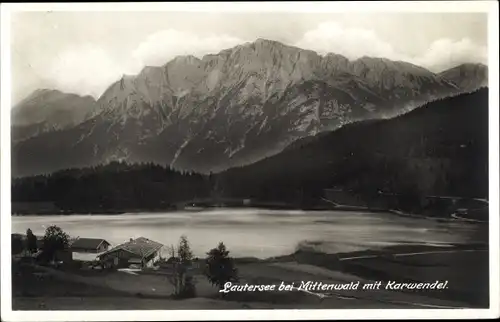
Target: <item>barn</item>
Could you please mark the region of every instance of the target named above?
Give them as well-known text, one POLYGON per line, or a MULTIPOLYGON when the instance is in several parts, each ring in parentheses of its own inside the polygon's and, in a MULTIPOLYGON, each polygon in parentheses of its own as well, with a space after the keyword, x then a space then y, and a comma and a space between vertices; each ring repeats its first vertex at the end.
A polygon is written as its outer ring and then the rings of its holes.
POLYGON ((104 239, 98 238, 78 238, 72 242, 70 246, 70 249, 73 254, 73 259, 75 260, 90 261, 95 260, 98 255, 107 251, 110 245, 110 243, 104 239))
POLYGON ((98 259, 104 267, 111 267, 120 268, 129 267, 134 264, 142 268, 151 266, 160 258, 161 254, 162 244, 143 237, 140 237, 136 239, 132 239, 128 242, 119 245, 97 256, 98 259))

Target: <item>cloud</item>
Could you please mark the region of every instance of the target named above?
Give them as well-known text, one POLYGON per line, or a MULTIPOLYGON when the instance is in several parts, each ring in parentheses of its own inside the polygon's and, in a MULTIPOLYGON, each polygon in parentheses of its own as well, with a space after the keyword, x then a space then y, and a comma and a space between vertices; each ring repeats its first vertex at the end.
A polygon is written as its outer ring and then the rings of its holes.
POLYGON ((488 61, 488 51, 486 46, 479 46, 467 37, 458 41, 454 41, 450 39, 441 39, 433 42, 429 49, 420 56, 412 59, 414 63, 428 68, 434 71, 441 71, 458 65, 464 63, 482 63, 487 65, 488 61))
POLYGON ((400 60, 410 62, 424 67, 436 72, 467 62, 474 63, 482 63, 487 64, 487 57, 488 55, 486 46, 480 46, 476 44, 469 38, 465 38, 458 40, 446 39, 439 39, 432 43, 428 49, 416 55, 412 56, 396 48, 388 42, 380 38, 373 30, 357 28, 346 28, 335 22, 326 22, 320 24, 314 29, 307 32, 302 37, 295 45, 299 47, 315 50, 321 54, 325 54, 330 52, 340 54, 350 59, 356 59, 364 56, 381 57, 393 60, 400 60))
POLYGON ((102 94, 106 87, 119 78, 123 72, 123 67, 118 64, 105 50, 90 44, 86 44, 80 46, 69 48, 64 51, 53 59, 44 75, 55 88, 65 92, 76 93, 82 95, 90 95, 97 97, 102 94))
POLYGON ((84 95, 91 95, 97 98, 115 81, 125 74, 132 75, 138 74, 144 66, 160 66, 166 63, 178 55, 193 55, 199 57, 211 53, 217 53, 222 50, 246 42, 241 39, 225 35, 212 35, 200 36, 196 34, 169 29, 151 34, 128 55, 129 59, 123 62, 118 62, 112 54, 97 46, 90 44, 69 48, 53 59, 47 70, 41 73, 46 77, 51 86, 63 91, 84 95))
MULTIPOLYGON (((68 48, 47 64, 39 66, 37 73, 46 77, 49 86, 63 91, 84 95, 91 95, 98 98, 106 89, 110 85, 124 74, 137 74, 145 66, 160 66, 179 55, 193 55, 200 58, 204 55, 214 53, 250 41, 223 34, 210 34, 204 35, 169 29, 153 33, 140 43, 129 53, 124 53, 125 61, 120 61, 110 52, 91 43, 68 48)), ((435 72, 466 62, 476 62, 487 63, 487 47, 476 45, 472 40, 465 38, 460 40, 442 39, 436 41, 426 50, 412 57, 380 37, 372 30, 359 28, 347 28, 335 22, 325 22, 308 31, 293 45, 325 54, 330 52, 340 54, 354 60, 363 56, 382 57, 390 59, 407 61, 427 68, 435 72)))
POLYGON ((151 35, 132 52, 133 66, 140 66, 150 65, 155 66, 162 65, 179 55, 192 55, 200 58, 204 55, 208 54, 217 53, 221 50, 236 46, 246 41, 235 37, 225 35, 207 35, 201 36, 196 34, 169 29, 157 32, 151 35))
POLYGON ((335 22, 326 22, 318 25, 318 27, 305 33, 303 36, 295 45, 302 48, 311 49, 321 54, 332 53, 336 53, 344 56, 350 59, 356 59, 364 56, 383 57, 394 60, 398 60, 408 58, 399 52, 389 43, 379 38, 377 34, 372 30, 357 28, 346 28, 335 22))

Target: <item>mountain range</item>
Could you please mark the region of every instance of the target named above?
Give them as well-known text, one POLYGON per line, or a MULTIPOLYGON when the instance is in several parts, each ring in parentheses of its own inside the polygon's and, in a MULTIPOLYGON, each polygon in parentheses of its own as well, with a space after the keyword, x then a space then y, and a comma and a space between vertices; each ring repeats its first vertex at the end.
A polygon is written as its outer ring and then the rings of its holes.
POLYGON ((381 58, 363 57, 352 61, 338 54, 320 55, 313 51, 285 45, 275 41, 259 39, 200 58, 192 56, 179 56, 162 66, 147 66, 136 76, 125 75, 113 84, 96 100, 89 96, 83 97, 54 90, 38 90, 12 109, 12 175, 19 176, 53 172, 60 169, 91 166, 115 161, 150 162, 167 165, 180 170, 191 170, 204 173, 219 172, 232 167, 250 164, 279 152, 296 140, 334 129, 355 121, 391 117, 405 113, 429 101, 464 92, 470 92, 487 84, 487 66, 479 64, 464 64, 438 74, 413 64, 381 58))

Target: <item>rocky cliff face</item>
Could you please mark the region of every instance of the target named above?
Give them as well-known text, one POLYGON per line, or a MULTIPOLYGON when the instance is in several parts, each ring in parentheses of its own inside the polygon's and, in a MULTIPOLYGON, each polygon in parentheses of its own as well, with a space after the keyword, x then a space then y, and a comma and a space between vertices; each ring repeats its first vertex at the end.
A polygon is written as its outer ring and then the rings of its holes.
POLYGON ((170 165, 178 169, 210 172, 251 163, 278 152, 295 140, 360 119, 387 117, 403 113, 424 102, 462 91, 456 82, 409 63, 366 57, 353 61, 336 54, 321 56, 315 52, 285 45, 274 41, 260 39, 252 43, 243 44, 200 59, 192 56, 180 56, 160 67, 146 67, 136 76, 125 76, 110 86, 98 100, 90 115, 82 118, 78 124, 62 128, 57 132, 44 133, 15 145, 12 150, 17 174, 32 174, 83 165, 92 165, 115 160, 134 162, 152 162, 170 165), (60 144, 55 149, 54 140, 60 144))

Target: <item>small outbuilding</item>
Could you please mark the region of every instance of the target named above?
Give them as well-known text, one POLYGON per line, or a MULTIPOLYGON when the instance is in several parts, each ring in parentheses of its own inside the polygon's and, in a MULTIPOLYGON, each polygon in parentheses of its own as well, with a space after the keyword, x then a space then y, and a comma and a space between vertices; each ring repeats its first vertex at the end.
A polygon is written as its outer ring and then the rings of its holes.
POLYGON ((104 253, 109 249, 110 243, 104 239, 100 238, 78 238, 72 242, 70 246, 70 249, 73 254, 73 260, 79 260, 88 261, 95 260, 98 255, 104 253))

